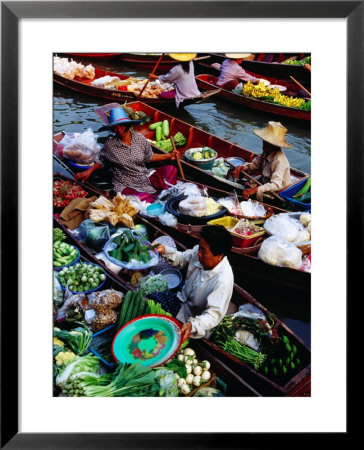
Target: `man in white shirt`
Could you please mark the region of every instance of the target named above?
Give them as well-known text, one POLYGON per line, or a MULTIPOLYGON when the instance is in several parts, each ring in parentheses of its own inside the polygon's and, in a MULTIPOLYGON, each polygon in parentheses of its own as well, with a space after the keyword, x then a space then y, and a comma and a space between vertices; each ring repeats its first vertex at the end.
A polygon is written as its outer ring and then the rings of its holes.
POLYGON ((183 341, 189 338, 202 338, 209 337, 211 330, 219 324, 226 314, 233 291, 234 279, 233 272, 227 257, 232 245, 232 236, 222 225, 203 226, 200 236, 200 243, 193 248, 184 252, 179 252, 172 248, 161 245, 157 248, 158 252, 163 255, 170 264, 182 269, 187 267, 185 283, 178 297, 181 301, 182 305, 177 315, 177 319, 183 323, 181 333, 183 341))

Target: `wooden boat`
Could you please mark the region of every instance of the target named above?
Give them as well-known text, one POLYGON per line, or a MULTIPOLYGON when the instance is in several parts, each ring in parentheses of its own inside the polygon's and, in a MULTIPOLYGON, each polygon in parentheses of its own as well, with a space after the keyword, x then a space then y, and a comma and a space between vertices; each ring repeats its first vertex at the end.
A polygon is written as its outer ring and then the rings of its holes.
MULTIPOLYGON (((247 292, 235 283, 233 295, 227 314, 231 314, 242 304, 249 303, 261 309, 265 314, 273 317, 279 336, 284 335, 288 336, 291 343, 297 347, 302 363, 300 370, 291 378, 287 378, 283 384, 279 384, 231 355, 207 339, 196 340, 196 351, 203 351, 215 369, 215 361, 223 375, 223 369, 228 369, 229 376, 234 378, 235 388, 244 390, 244 396, 258 395, 263 396, 310 396, 311 367, 310 362, 310 349, 298 336, 247 292)), ((104 262, 96 257, 94 253, 80 241, 54 215, 54 223, 64 231, 70 241, 73 241, 87 259, 101 265, 107 273, 110 280, 118 281, 122 286, 122 291, 133 288, 129 282, 132 271, 122 270, 118 273, 112 272, 104 262)), ((141 222, 147 226, 150 242, 161 236, 169 236, 160 228, 145 219, 141 222)), ((97 195, 98 191, 82 183, 74 182, 81 185, 90 195, 97 195)), ((187 248, 183 244, 175 240, 178 249, 182 251, 187 248)), ((55 174, 55 179, 68 179, 64 176, 55 174)))
MULTIPOLYGON (((272 297, 277 298, 287 298, 294 299, 294 303, 309 305, 311 297, 311 274, 300 270, 289 268, 270 265, 264 262, 257 256, 261 243, 256 242, 251 247, 243 248, 233 247, 229 259, 234 270, 234 275, 237 283, 244 286, 256 296, 262 295, 267 286, 273 292, 272 297)), ((190 248, 197 244, 201 227, 200 225, 191 225, 180 223, 173 227, 163 225, 157 218, 139 216, 141 221, 147 221, 185 246, 190 248)), ((213 198, 221 198, 228 197, 229 193, 225 191, 197 183, 200 188, 205 188, 209 196, 213 198)), ((92 191, 107 197, 109 193, 104 191, 97 186, 87 181, 84 185, 92 191)), ((274 214, 284 213, 288 211, 275 207, 272 207, 274 214)), ((270 205, 262 203, 267 210, 270 205)), ((307 253, 308 249, 302 249, 303 253, 307 253)), ((243 201, 240 197, 238 201, 243 201)))
MULTIPOLYGON (((137 101, 127 104, 136 111, 141 111, 147 114, 150 118, 150 123, 135 127, 135 130, 144 135, 147 139, 154 140, 154 131, 149 130, 149 124, 166 119, 170 122, 170 135, 174 135, 180 131, 187 139, 186 145, 178 148, 180 154, 184 154, 187 149, 207 146, 217 151, 219 157, 226 159, 232 157, 241 158, 246 162, 250 162, 258 155, 248 150, 229 142, 203 130, 193 126, 153 107, 142 102, 137 101)), ((241 183, 235 182, 216 176, 210 171, 204 170, 191 163, 184 158, 181 158, 181 162, 186 178, 223 190, 231 190, 235 189, 238 194, 243 193, 244 187, 241 183)), ((267 203, 286 209, 290 209, 286 202, 274 196, 264 194, 264 198, 267 203)), ((291 177, 292 183, 289 187, 301 181, 310 175, 297 169, 291 167, 291 177)), ((111 108, 121 106, 116 103, 110 103, 94 110, 107 124, 107 117, 105 112, 111 108)), ((165 153, 164 151, 153 145, 154 152, 165 153)))
MULTIPOLYGON (((284 64, 283 61, 279 62, 272 62, 260 60, 243 60, 242 64, 241 64, 244 69, 251 72, 260 74, 265 77, 271 77, 283 80, 291 81, 290 75, 295 78, 295 79, 308 88, 311 86, 311 75, 310 71, 301 66, 288 64, 284 64)), ((209 61, 211 64, 216 62, 221 64, 226 58, 224 55, 213 53, 210 57, 209 61)))
POLYGON ((102 60, 106 60, 104 61, 110 60, 119 55, 121 54, 119 53, 58 53, 63 56, 80 58, 93 59, 102 60))
MULTIPOLYGON (((239 104, 245 107, 250 108, 286 118, 299 120, 310 121, 311 119, 311 112, 270 102, 255 98, 242 95, 229 90, 220 88, 220 92, 217 93, 218 96, 225 99, 239 104)), ((216 89, 217 76, 206 74, 200 74, 195 77, 199 89, 205 91, 216 89)))
MULTIPOLYGON (((139 68, 140 69, 148 71, 152 71, 158 61, 160 57, 161 53, 122 53, 119 57, 120 60, 127 64, 130 64, 139 68)), ((177 61, 168 56, 168 54, 164 54, 162 59, 159 64, 156 71, 157 74, 162 74, 166 73, 174 66, 178 63, 177 61)))
MULTIPOLYGON (((138 98, 138 94, 130 91, 113 90, 96 87, 91 85, 92 80, 82 77, 76 77, 73 79, 69 79, 54 72, 53 76, 54 82, 58 84, 88 96, 101 98, 112 101, 129 102, 134 101, 138 98)), ((159 96, 155 98, 147 97, 142 94, 141 98, 145 103, 152 104, 175 105, 175 98, 165 98, 159 96)), ((95 67, 95 79, 100 78, 105 76, 116 77, 123 81, 129 78, 129 76, 104 70, 95 67)), ((193 103, 198 103, 205 100, 219 91, 219 89, 215 89, 215 91, 205 92, 199 96, 189 99, 184 100, 181 104, 183 106, 193 103)))

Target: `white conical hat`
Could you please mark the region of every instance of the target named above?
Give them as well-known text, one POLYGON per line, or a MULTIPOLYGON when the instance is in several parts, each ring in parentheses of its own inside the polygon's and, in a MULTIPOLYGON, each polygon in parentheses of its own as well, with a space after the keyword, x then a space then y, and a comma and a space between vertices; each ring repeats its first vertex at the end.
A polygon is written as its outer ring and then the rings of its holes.
POLYGON ((230 59, 244 59, 252 56, 252 54, 250 53, 225 53, 225 56, 230 59))
POLYGON ((169 53, 169 56, 174 59, 178 61, 185 62, 189 61, 193 59, 197 56, 197 53, 169 53))

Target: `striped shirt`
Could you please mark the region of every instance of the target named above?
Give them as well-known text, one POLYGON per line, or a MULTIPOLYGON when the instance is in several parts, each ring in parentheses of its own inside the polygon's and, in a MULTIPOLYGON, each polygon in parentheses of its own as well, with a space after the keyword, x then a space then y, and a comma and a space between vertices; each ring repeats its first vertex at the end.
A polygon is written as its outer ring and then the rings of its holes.
POLYGON ((149 169, 144 165, 152 160, 153 156, 153 152, 152 148, 146 139, 139 133, 131 131, 131 142, 130 146, 125 145, 117 136, 113 136, 106 141, 103 147, 95 161, 102 166, 109 164, 112 169, 112 182, 114 186, 114 190, 121 193, 125 187, 129 187, 139 192, 154 193, 157 191, 151 185, 149 178, 152 169, 149 169))

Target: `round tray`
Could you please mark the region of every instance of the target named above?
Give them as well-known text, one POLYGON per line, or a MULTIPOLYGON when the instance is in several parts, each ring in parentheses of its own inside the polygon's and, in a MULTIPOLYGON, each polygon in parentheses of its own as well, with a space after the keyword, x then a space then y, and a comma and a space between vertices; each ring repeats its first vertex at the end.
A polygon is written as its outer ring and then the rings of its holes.
POLYGON ((155 367, 163 364, 175 355, 179 350, 181 343, 181 336, 180 332, 181 326, 180 322, 173 318, 164 315, 154 314, 139 317, 125 324, 114 337, 111 349, 115 361, 123 363, 133 363, 138 362, 145 366, 155 367))
MULTIPOLYGON (((186 194, 180 196, 174 197, 170 199, 166 202, 165 207, 166 211, 177 217, 178 222, 185 224, 197 225, 201 225, 205 224, 209 221, 221 217, 227 213, 227 210, 222 205, 220 210, 216 213, 208 216, 196 217, 183 214, 179 212, 178 208, 179 202, 187 198, 186 194)), ((211 197, 215 200, 217 199, 211 197)))

